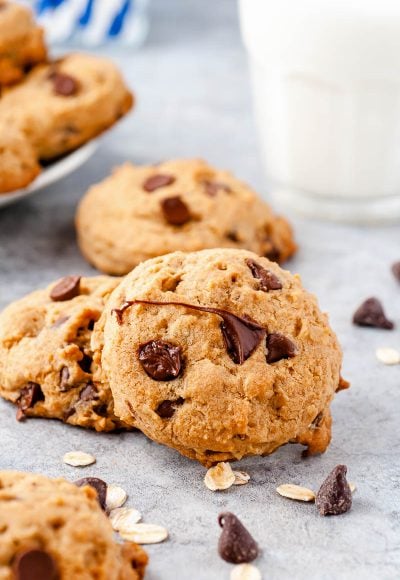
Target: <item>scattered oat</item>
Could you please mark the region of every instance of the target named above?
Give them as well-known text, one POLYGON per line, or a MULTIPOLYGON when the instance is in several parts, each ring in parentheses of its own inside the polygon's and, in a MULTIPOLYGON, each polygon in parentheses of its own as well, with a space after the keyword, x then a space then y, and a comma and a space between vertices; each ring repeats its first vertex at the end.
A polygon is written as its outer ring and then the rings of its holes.
POLYGON ((293 484, 284 484, 279 486, 276 490, 281 496, 291 499, 301 501, 310 502, 315 500, 316 494, 310 489, 293 484))
POLYGON ((232 570, 230 576, 230 580, 261 580, 262 578, 261 573, 258 568, 251 564, 246 563, 244 564, 240 564, 235 566, 232 570))
POLYGON ((248 483, 250 479, 250 475, 247 473, 243 471, 233 471, 234 477, 235 475, 234 485, 243 485, 248 483))
POLYGON ((136 524, 141 520, 141 516, 140 512, 134 509, 130 508, 124 508, 120 507, 112 510, 109 515, 109 518, 113 528, 116 531, 123 531, 129 533, 132 526, 136 524))
POLYGON ((125 490, 119 486, 114 484, 109 484, 107 487, 106 502, 106 506, 108 510, 113 510, 122 506, 123 506, 127 498, 127 494, 125 490))
POLYGON ((64 454, 63 458, 63 462, 71 466, 76 467, 82 467, 90 465, 96 462, 96 458, 91 454, 79 451, 71 451, 64 454))
POLYGON ((141 544, 150 544, 159 543, 165 540, 168 536, 168 531, 163 527, 158 525, 141 523, 131 524, 130 529, 119 530, 121 537, 126 540, 141 544))
POLYGON ((207 488, 213 491, 219 490, 223 490, 227 489, 232 486, 235 482, 235 475, 229 463, 224 462, 220 462, 215 466, 209 469, 205 475, 204 482, 207 488))
POLYGON ((386 347, 382 348, 378 348, 376 351, 376 356, 379 361, 386 365, 395 365, 400 363, 400 352, 393 348, 386 347))
POLYGON ((355 492, 357 488, 355 484, 351 482, 348 483, 348 484, 351 492, 354 493, 355 493, 355 492))

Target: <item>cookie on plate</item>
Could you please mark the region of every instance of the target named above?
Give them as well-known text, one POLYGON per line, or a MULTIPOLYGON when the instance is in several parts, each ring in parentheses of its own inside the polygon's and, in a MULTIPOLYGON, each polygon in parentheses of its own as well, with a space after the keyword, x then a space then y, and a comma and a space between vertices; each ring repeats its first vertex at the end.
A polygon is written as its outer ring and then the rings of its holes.
POLYGON ((26 138, 22 131, 17 128, 13 124, 0 122, 0 193, 19 189, 27 186, 40 173, 41 169, 32 145, 26 138))
POLYGON ((336 391, 345 387, 340 377, 342 354, 338 341, 328 322, 327 316, 320 311, 315 297, 304 290, 299 279, 267 259, 244 250, 214 249, 191 253, 177 252, 142 263, 114 290, 92 337, 97 356, 101 353, 102 371, 112 390, 116 414, 124 421, 138 427, 149 437, 207 465, 220 461, 239 459, 247 455, 267 455, 286 443, 300 443, 308 446, 308 453, 324 452, 330 441, 331 427, 330 403, 336 391))
POLYGON ((110 293, 119 283, 119 279, 102 276, 90 278, 69 276, 43 290, 38 290, 11 304, 0 315, 0 395, 18 405, 17 418, 21 420, 31 416, 61 419, 69 424, 93 428, 100 432, 128 427, 114 415, 112 393, 106 383, 97 384, 93 380, 94 362, 90 342, 92 331, 101 314, 110 293))
POLYGON ((32 580, 89 580, 95 578, 99 580, 142 580, 148 560, 146 552, 136 544, 129 541, 118 545, 114 539, 111 524, 99 505, 96 491, 90 486, 79 487, 62 479, 50 479, 41 475, 11 471, 0 471, 0 579, 5 580, 32 580))
POLYGON ((0 121, 5 119, 17 125, 25 134, 32 144, 39 160, 46 161, 53 159, 74 149, 103 132, 129 111, 133 103, 133 98, 116 66, 106 58, 77 53, 68 55, 55 62, 38 66, 20 84, 5 91, 0 101, 0 121))
POLYGON ((31 67, 46 60, 47 52, 44 40, 44 36, 42 28, 36 25, 31 10, 21 4, 13 3, 2 0, 0 3, 0 87, 12 84, 21 80, 24 76, 26 71, 31 67))
POLYGON ((228 172, 219 170, 200 160, 175 160, 152 166, 135 166, 127 164, 119 168, 108 178, 90 189, 80 203, 76 218, 78 241, 82 252, 89 262, 105 273, 120 275, 125 274, 142 261, 160 255, 179 250, 192 251, 215 247, 246 248, 281 263, 292 255, 296 249, 290 225, 284 218, 275 216, 269 206, 260 200, 255 192, 228 172))

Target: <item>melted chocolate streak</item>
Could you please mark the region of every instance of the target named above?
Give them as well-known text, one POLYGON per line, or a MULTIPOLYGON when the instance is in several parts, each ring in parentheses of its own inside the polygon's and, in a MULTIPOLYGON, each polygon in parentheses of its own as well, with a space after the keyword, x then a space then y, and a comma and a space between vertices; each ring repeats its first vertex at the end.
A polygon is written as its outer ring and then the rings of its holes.
POLYGON ((135 300, 131 301, 127 301, 118 309, 112 309, 116 315, 118 324, 123 324, 123 314, 125 310, 135 304, 144 304, 160 306, 164 306, 168 305, 184 307, 193 310, 216 314, 222 318, 221 330, 227 351, 229 355, 236 364, 243 364, 250 356, 258 346, 266 334, 266 329, 247 317, 240 317, 222 309, 198 306, 179 302, 164 302, 141 300, 135 300))

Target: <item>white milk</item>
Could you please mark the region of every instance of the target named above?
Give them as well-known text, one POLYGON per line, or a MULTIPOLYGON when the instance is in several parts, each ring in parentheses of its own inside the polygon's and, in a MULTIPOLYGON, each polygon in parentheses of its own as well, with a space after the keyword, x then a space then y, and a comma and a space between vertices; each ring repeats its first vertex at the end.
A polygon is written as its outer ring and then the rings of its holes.
POLYGON ((275 185, 279 185, 281 198, 292 206, 311 214, 336 218, 366 220, 400 216, 400 0, 240 0, 240 11, 243 36, 250 56, 257 119, 261 136, 268 177, 275 185))

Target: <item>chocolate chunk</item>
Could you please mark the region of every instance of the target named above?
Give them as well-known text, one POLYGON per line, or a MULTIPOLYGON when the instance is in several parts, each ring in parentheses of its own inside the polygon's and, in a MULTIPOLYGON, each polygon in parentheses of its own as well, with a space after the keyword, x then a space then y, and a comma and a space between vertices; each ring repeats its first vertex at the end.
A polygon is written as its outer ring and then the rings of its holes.
POLYGON ((218 522, 222 530, 218 545, 218 552, 222 559, 233 564, 248 563, 257 558, 259 552, 257 543, 240 521, 233 513, 225 512, 218 515, 218 522))
POLYGON ((96 388, 93 384, 89 382, 82 390, 79 395, 79 398, 84 401, 90 401, 94 399, 98 398, 98 392, 96 388))
POLYGON ((15 558, 12 567, 13 573, 15 580, 58 580, 59 576, 56 563, 50 554, 43 550, 37 549, 31 549, 19 553, 15 558))
POLYGON ((65 366, 61 369, 60 374, 60 383, 59 388, 60 386, 60 391, 64 392, 69 390, 71 387, 70 383, 69 385, 70 373, 68 367, 65 366))
POLYGON ((298 351, 296 346, 294 342, 284 335, 280 333, 272 333, 267 335, 266 342, 267 352, 266 359, 269 364, 277 362, 283 359, 291 358, 297 355, 298 351))
POLYGON ((161 207, 165 218, 168 223, 172 225, 179 226, 183 225, 191 220, 191 215, 188 207, 183 201, 180 196, 176 196, 168 198, 161 201, 161 207))
POLYGON ((233 242, 239 242, 240 240, 238 235, 237 232, 232 230, 232 231, 227 232, 225 235, 226 238, 233 242))
POLYGON ((25 412, 29 409, 33 407, 38 401, 43 401, 45 397, 39 384, 33 382, 29 382, 25 387, 21 389, 19 397, 17 401, 18 409, 17 416, 17 420, 22 420, 25 416, 25 412))
POLYGON ((175 412, 176 407, 181 406, 184 402, 183 398, 179 397, 178 399, 174 400, 165 400, 157 406, 156 413, 162 418, 171 418, 175 412))
MULTIPOLYGON (((120 309, 113 310, 117 317, 118 323, 122 325, 122 315, 125 310, 134 304, 145 304, 161 306, 171 305, 188 308, 193 310, 215 314, 221 317, 223 321, 220 326, 226 348, 229 355, 236 364, 242 364, 247 360, 257 347, 266 333, 266 329, 255 322, 248 317, 240 317, 222 309, 197 306, 189 304, 177 302, 162 302, 146 300, 135 300, 125 302, 120 309)), ((161 380, 169 380, 167 379, 158 379, 161 380)))
POLYGON ((50 293, 50 298, 54 301, 64 301, 72 299, 80 294, 80 284, 81 276, 66 276, 55 286, 53 288, 50 293))
POLYGON ((108 407, 106 403, 101 403, 103 404, 94 405, 92 408, 93 412, 98 415, 102 417, 107 417, 109 413, 108 412, 108 407))
POLYGON ((166 174, 157 174, 148 178, 143 184, 143 189, 148 192, 152 192, 160 188, 168 186, 174 183, 176 179, 174 176, 166 174))
POLYGON ((230 193, 231 192, 231 188, 225 184, 221 182, 218 182, 209 180, 205 180, 201 183, 203 183, 205 190, 205 191, 209 196, 213 197, 217 195, 220 190, 230 193))
POLYGON ((52 81, 54 93, 59 96, 63 96, 68 97, 77 94, 79 88, 79 84, 77 80, 71 76, 67 74, 55 71, 50 72, 50 80, 52 81))
POLYGON ((260 280, 260 290, 267 292, 270 290, 278 290, 282 289, 282 284, 278 278, 274 273, 269 270, 267 270, 255 261, 251 259, 247 259, 246 262, 254 278, 260 280))
POLYGON ((393 274, 398 281, 400 281, 400 262, 397 262, 393 264, 391 269, 393 274))
POLYGON ((380 301, 373 297, 363 302, 353 315, 353 323, 360 326, 373 327, 390 330, 394 328, 394 323, 387 319, 380 301))
POLYGON ((159 340, 153 340, 139 346, 139 359, 147 375, 157 381, 167 381, 175 379, 181 374, 182 366, 181 347, 159 340))
POLYGON ((92 360, 91 356, 87 355, 88 354, 83 353, 83 356, 81 360, 79 361, 78 362, 79 367, 86 373, 90 373, 91 370, 92 360))
POLYGON ((324 516, 329 515, 338 515, 347 512, 352 507, 352 494, 348 483, 346 479, 347 467, 344 465, 337 465, 324 481, 316 496, 316 505, 320 514, 324 516))
POLYGON ((107 484, 103 480, 95 477, 85 477, 74 482, 75 485, 79 487, 87 486, 91 486, 96 490, 100 506, 103 511, 106 511, 106 506, 107 484))
POLYGON ((251 320, 246 318, 241 318, 226 312, 219 311, 218 314, 224 319, 220 326, 223 337, 228 354, 236 364, 243 364, 251 355, 258 346, 265 335, 266 330, 251 320))

